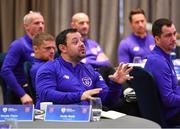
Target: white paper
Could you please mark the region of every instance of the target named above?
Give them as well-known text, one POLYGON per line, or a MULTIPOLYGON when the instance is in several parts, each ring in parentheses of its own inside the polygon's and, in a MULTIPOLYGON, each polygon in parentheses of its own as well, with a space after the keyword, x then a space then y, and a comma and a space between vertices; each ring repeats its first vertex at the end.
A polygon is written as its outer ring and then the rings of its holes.
POLYGON ((120 117, 127 115, 126 114, 115 111, 111 110, 109 111, 102 111, 101 113, 101 117, 109 118, 112 119, 116 119, 120 117))

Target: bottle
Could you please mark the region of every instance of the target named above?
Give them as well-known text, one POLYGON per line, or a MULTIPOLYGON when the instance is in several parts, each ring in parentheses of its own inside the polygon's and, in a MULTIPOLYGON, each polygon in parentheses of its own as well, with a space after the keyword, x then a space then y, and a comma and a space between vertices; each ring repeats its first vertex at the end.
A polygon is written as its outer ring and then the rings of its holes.
POLYGON ((171 58, 174 65, 175 65, 176 55, 176 53, 174 51, 170 53, 171 58))
POLYGON ((171 59, 174 60, 176 59, 176 53, 174 51, 170 53, 171 59))

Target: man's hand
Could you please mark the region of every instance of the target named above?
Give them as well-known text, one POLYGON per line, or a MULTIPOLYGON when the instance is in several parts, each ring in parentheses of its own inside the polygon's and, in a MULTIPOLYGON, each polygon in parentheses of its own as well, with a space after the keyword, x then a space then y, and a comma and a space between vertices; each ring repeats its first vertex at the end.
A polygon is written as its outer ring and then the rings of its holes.
POLYGON ((103 88, 98 88, 94 89, 88 90, 83 93, 81 97, 81 100, 89 100, 94 98, 92 96, 99 93, 102 89, 103 88))
POLYGON ((113 75, 109 75, 109 78, 115 82, 121 84, 125 82, 126 80, 130 80, 134 78, 131 76, 129 76, 129 72, 134 68, 128 66, 128 64, 119 64, 119 65, 116 71, 113 75))
POLYGON ((33 104, 33 101, 31 97, 27 94, 26 94, 20 98, 23 105, 24 104, 33 104))

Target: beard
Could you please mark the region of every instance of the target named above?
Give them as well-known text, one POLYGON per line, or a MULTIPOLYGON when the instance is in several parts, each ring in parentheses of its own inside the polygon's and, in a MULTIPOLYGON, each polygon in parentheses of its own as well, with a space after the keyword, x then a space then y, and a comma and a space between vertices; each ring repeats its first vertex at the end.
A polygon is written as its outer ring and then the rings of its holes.
POLYGON ((77 56, 75 59, 74 57, 74 61, 78 63, 82 61, 81 60, 85 58, 85 56, 83 55, 79 55, 81 56, 77 56))
POLYGON ((71 56, 71 57, 75 62, 79 63, 82 59, 86 57, 86 52, 80 52, 79 54, 75 56, 71 56))

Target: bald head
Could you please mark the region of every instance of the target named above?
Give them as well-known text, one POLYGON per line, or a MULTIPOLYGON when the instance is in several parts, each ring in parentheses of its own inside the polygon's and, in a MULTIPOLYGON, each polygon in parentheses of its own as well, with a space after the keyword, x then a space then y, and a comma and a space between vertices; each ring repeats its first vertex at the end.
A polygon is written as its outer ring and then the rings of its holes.
POLYGON ((78 30, 78 32, 80 32, 83 37, 86 37, 89 31, 89 19, 88 15, 82 12, 78 12, 80 13, 77 13, 72 16, 71 27, 78 30))
POLYGON ((89 19, 88 15, 82 12, 81 12, 74 14, 72 17, 72 22, 76 22, 80 19, 89 19))

